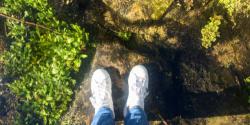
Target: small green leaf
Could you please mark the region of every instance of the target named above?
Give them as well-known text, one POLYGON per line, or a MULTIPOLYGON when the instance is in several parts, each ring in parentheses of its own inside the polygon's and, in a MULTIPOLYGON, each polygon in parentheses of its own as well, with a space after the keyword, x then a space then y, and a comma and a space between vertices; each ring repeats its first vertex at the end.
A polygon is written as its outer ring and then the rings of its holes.
POLYGON ((46 99, 48 101, 52 101, 53 99, 53 97, 49 96, 47 96, 46 99))
POLYGON ((81 54, 81 58, 83 59, 88 57, 89 56, 85 54, 81 54))

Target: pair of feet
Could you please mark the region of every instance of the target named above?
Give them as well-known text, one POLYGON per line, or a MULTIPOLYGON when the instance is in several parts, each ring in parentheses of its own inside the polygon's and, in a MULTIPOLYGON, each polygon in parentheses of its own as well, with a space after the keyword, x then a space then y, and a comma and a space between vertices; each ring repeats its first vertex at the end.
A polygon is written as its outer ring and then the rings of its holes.
MULTIPOLYGON (((136 65, 138 66, 133 67, 129 75, 128 82, 129 93, 128 96, 126 104, 124 110, 124 115, 125 117, 127 113, 129 109, 129 108, 138 107, 144 109, 144 100, 145 98, 148 94, 147 89, 148 91, 148 74, 147 70, 144 66, 140 65, 136 65)), ((113 105, 112 94, 112 84, 111 79, 107 71, 103 69, 97 69, 93 74, 91 81, 91 89, 92 95, 90 98, 90 100, 92 104, 95 109, 95 113, 96 113, 100 110, 99 109, 104 107, 109 108, 111 109, 113 113, 113 117, 115 117, 113 105)))

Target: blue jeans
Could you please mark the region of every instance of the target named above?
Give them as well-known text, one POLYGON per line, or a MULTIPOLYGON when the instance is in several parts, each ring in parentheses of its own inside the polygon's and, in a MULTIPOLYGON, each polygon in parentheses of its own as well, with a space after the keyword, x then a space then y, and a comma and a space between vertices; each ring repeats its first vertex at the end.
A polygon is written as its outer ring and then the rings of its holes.
MULTIPOLYGON (((147 118, 145 113, 142 109, 138 107, 130 108, 126 116, 124 121, 125 125, 148 125, 148 123, 147 118)), ((95 115, 91 124, 92 125, 115 125, 115 123, 112 115, 112 111, 108 108, 102 107, 104 108, 99 109, 99 110, 95 115)))

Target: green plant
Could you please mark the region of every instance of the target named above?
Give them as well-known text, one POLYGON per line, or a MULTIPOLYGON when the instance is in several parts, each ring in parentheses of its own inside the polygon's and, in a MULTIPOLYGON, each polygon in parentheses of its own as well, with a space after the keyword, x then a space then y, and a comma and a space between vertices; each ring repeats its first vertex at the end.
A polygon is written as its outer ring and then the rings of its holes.
POLYGON ((174 1, 175 0, 150 0, 146 1, 143 1, 143 2, 147 7, 149 4, 149 9, 153 11, 152 12, 151 15, 150 15, 153 20, 158 20, 165 12, 170 6, 174 1))
POLYGON ((132 33, 128 32, 123 32, 119 31, 121 32, 115 32, 118 37, 125 41, 129 41, 132 35, 132 33))
POLYGON ((60 117, 67 109, 67 107, 72 97, 75 80, 71 78, 70 73, 73 71, 78 71, 81 63, 81 59, 88 56, 80 52, 85 46, 88 41, 88 33, 87 33, 77 25, 73 24, 67 24, 66 22, 58 20, 55 16, 53 10, 49 5, 47 0, 4 0, 4 6, 0 8, 1 12, 11 17, 6 20, 8 31, 8 36, 11 40, 10 48, 2 55, 1 59, 4 63, 5 71, 5 75, 15 79, 9 86, 12 92, 18 96, 20 103, 20 112, 18 124, 57 124, 60 117))
POLYGON ((238 0, 218 0, 218 3, 222 5, 227 11, 228 15, 232 17, 233 13, 235 12, 236 6, 238 0))
POLYGON ((214 17, 210 17, 210 21, 201 29, 202 40, 201 38, 202 42, 202 46, 206 48, 212 47, 211 46, 214 41, 215 43, 217 36, 218 38, 220 34, 219 31, 219 26, 221 25, 221 21, 222 17, 217 15, 212 16, 214 17))
MULTIPOLYGON (((210 8, 213 8, 211 9, 212 14, 221 14, 218 16, 216 15, 209 18, 210 19, 206 25, 201 29, 202 41, 202 45, 204 48, 208 48, 211 47, 212 43, 215 42, 218 37, 220 37, 220 35, 219 28, 221 24, 223 19, 225 19, 225 22, 231 22, 233 24, 232 28, 236 26, 237 25, 236 22, 235 18, 237 17, 237 14, 242 14, 247 17, 250 15, 250 8, 248 0, 213 0, 213 2, 211 2, 216 4, 211 4, 210 8), (226 12, 228 16, 224 18, 223 18, 222 14, 223 15, 225 16, 224 11, 226 12)), ((229 24, 231 23, 227 23, 229 24)))

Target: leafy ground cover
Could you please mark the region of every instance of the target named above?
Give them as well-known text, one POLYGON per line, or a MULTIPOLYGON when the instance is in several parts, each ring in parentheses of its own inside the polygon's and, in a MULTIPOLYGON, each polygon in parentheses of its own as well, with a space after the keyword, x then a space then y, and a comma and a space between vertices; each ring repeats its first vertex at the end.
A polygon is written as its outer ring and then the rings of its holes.
POLYGON ((7 17, 6 21, 8 30, 8 37, 11 44, 1 57, 4 64, 4 72, 6 77, 11 77, 13 80, 9 87, 12 92, 16 94, 19 100, 19 114, 17 117, 16 124, 56 124, 61 116, 67 109, 69 103, 72 99, 73 89, 75 82, 75 80, 71 78, 70 73, 73 71, 78 71, 81 63, 81 59, 88 56, 80 52, 85 46, 88 41, 88 33, 85 32, 84 29, 75 24, 67 24, 66 22, 58 20, 54 14, 53 10, 49 5, 47 0, 4 0, 4 5, 1 9, 1 14, 7 17))

